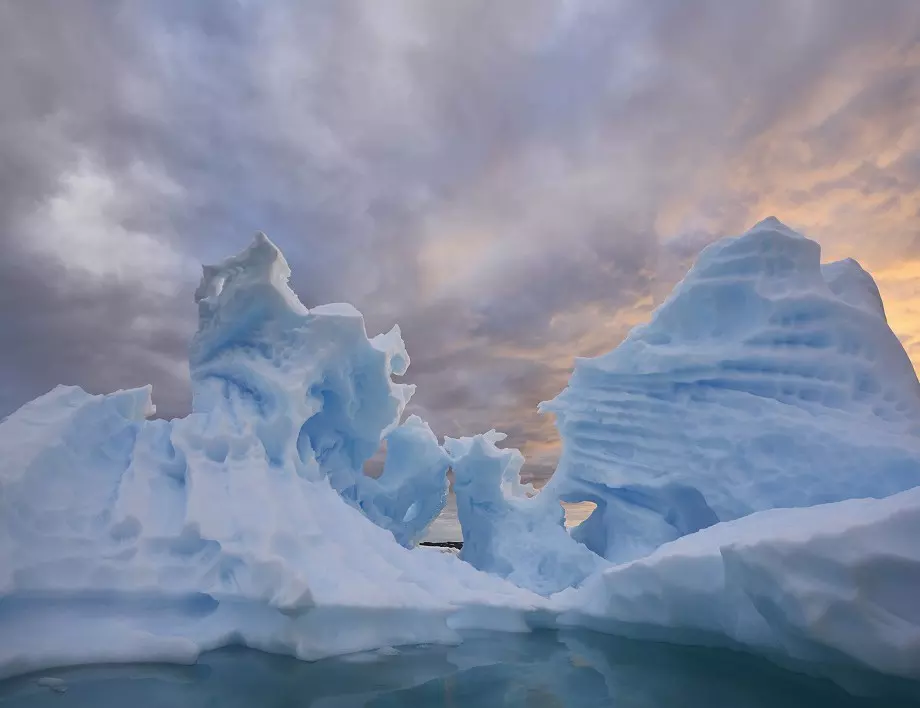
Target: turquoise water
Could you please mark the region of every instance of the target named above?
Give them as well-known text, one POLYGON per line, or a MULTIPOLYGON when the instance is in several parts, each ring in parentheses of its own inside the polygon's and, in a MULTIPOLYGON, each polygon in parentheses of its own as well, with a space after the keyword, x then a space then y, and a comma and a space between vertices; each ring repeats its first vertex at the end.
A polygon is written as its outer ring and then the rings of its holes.
MULTIPOLYGON (((197 665, 186 667, 151 665, 74 668, 0 682, 0 705, 4 708, 201 708, 340 708, 363 706, 382 708, 420 707, 497 706, 559 707, 606 706, 654 708, 834 708, 919 705, 902 699, 855 698, 828 682, 785 671, 764 661, 731 652, 676 647, 617 639, 591 633, 540 632, 526 635, 490 634, 471 635, 458 647, 421 646, 308 663, 242 649, 222 650, 203 656, 197 665), (59 679, 62 684, 49 686, 47 678, 59 679)), ((884 692, 913 690, 885 682, 876 687, 884 692)))

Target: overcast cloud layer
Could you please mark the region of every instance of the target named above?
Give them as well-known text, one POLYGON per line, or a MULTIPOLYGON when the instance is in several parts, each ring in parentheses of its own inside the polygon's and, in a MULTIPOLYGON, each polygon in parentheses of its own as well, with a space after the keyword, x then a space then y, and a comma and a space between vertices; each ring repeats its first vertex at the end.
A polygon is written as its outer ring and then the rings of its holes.
POLYGON ((294 271, 293 286, 306 305, 349 300, 365 313, 370 334, 400 323, 412 358, 408 380, 420 384, 413 406, 441 434, 467 434, 498 426, 529 456, 535 476, 550 471, 558 448, 551 420, 536 415, 535 405, 563 388, 574 358, 608 351, 664 297, 703 245, 773 214, 821 242, 827 260, 853 255, 878 277, 892 326, 920 362, 920 3, 915 0, 701 0, 646 2, 535 0, 229 2, 60 0, 0 1, 0 416, 59 383, 78 384, 95 393, 151 382, 161 415, 182 415, 190 405, 185 351, 196 322, 192 296, 201 264, 240 251, 261 228, 283 249, 294 271))

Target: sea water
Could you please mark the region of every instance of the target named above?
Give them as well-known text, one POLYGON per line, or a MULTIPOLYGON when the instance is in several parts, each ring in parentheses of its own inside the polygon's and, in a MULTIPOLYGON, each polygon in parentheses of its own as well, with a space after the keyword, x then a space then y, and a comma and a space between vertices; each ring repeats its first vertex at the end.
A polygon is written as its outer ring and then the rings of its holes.
POLYGON ((206 654, 193 666, 143 665, 79 667, 14 678, 0 683, 0 705, 4 708, 272 708, 421 707, 498 706, 559 707, 606 706, 656 708, 834 708, 919 705, 906 697, 914 688, 881 682, 875 687, 890 697, 861 698, 849 694, 833 683, 784 670, 760 659, 730 651, 680 647, 626 640, 587 632, 542 632, 521 635, 488 633, 470 634, 459 646, 420 646, 393 648, 310 663, 245 649, 226 649, 206 654))

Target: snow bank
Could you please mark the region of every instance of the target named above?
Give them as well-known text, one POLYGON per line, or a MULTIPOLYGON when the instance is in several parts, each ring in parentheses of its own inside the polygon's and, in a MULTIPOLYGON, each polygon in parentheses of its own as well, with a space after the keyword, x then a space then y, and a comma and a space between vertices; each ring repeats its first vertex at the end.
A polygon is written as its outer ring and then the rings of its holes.
POLYGON ((567 389, 540 409, 555 413, 564 448, 558 470, 544 491, 564 501, 592 501, 599 507, 574 533, 588 547, 616 563, 642 557, 661 544, 721 521, 775 507, 801 507, 859 497, 883 497, 920 484, 920 386, 908 357, 887 324, 880 296, 872 278, 851 260, 821 266, 819 245, 769 218, 741 236, 720 241, 703 250, 696 264, 647 324, 635 328, 617 349, 596 359, 578 359, 567 389))

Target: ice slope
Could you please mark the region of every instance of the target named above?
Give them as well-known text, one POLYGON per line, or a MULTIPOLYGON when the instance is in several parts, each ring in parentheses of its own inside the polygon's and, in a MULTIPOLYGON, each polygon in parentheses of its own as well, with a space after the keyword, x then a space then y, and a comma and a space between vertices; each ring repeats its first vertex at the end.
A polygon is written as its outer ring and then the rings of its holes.
POLYGON ((856 499, 807 508, 765 510, 734 521, 721 523, 660 547, 651 556, 613 567, 589 578, 581 588, 564 591, 555 597, 562 625, 582 625, 601 631, 679 643, 738 647, 768 656, 779 662, 848 683, 859 678, 850 670, 859 668, 920 681, 920 487, 883 499, 856 499))
POLYGON ((642 557, 663 543, 724 520, 775 507, 800 507, 858 497, 883 497, 920 484, 920 385, 904 350, 888 326, 879 294, 872 278, 852 259, 821 266, 819 246, 771 217, 741 236, 711 244, 647 325, 637 326, 617 349, 596 359, 578 359, 567 389, 540 409, 555 413, 564 448, 557 471, 544 492, 564 501, 593 501, 599 508, 573 534, 588 547, 615 563, 642 557))
POLYGON ((494 430, 485 434, 459 439, 446 438, 444 447, 450 456, 458 514, 463 536, 460 558, 481 570, 506 578, 518 586, 546 595, 579 584, 590 574, 609 565, 603 559, 572 539, 564 525, 564 510, 555 498, 535 492, 532 486, 521 484, 520 471, 525 458, 514 448, 500 449, 495 445, 507 436, 494 430))
POLYGON ((457 641, 456 629, 486 623, 520 630, 520 614, 546 604, 542 598, 434 550, 402 548, 385 525, 410 542, 443 499, 444 486, 418 478, 441 474, 446 459, 427 427, 416 419, 396 425, 411 388, 390 381, 409 364, 398 331, 368 341, 360 315, 350 305, 305 309, 287 288, 288 269, 276 248, 261 235, 248 251, 206 271, 198 294, 201 324, 192 346, 193 413, 174 421, 146 420, 152 409, 149 387, 94 397, 75 387, 60 387, 30 403, 0 423, 0 676, 74 662, 150 660, 192 661, 201 650, 234 643, 310 658, 404 643, 457 641), (388 433, 393 454, 378 481, 364 483, 360 467, 388 433))

